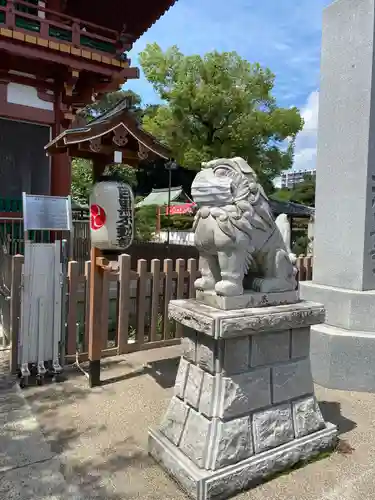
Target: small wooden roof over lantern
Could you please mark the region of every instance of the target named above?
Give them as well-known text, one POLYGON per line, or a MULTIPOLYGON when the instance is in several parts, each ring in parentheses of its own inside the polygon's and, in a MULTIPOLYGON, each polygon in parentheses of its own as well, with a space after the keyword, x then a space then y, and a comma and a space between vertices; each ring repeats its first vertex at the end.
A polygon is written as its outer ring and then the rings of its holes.
POLYGON ((115 153, 121 153, 122 157, 121 161, 117 161, 137 168, 140 161, 162 159, 169 160, 171 153, 169 149, 158 141, 150 134, 143 130, 134 114, 129 110, 128 99, 125 98, 113 108, 96 118, 88 122, 83 117, 77 116, 71 127, 60 134, 46 145, 45 149, 48 155, 67 153, 72 157, 78 157, 93 160, 94 177, 100 176, 106 165, 114 163, 115 153))

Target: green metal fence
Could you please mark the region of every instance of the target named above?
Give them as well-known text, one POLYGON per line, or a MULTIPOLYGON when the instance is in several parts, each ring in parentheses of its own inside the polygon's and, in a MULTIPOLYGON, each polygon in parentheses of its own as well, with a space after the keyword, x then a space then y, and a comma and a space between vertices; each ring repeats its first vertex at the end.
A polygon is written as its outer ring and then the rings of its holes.
POLYGON ((0 212, 13 213, 22 213, 22 199, 21 199, 0 198, 0 212))
MULTIPOLYGON (((22 199, 0 198, 0 244, 2 247, 2 251, 10 255, 23 254, 24 246, 24 234, 22 210, 22 199)), ((29 236, 29 240, 36 242, 49 242, 51 237, 49 231, 30 231, 29 236)))
MULTIPOLYGON (((24 254, 24 232, 22 206, 22 199, 10 199, 0 198, 0 254, 14 255, 19 254, 24 254)), ((79 210, 73 210, 73 228, 74 240, 73 253, 75 258, 80 262, 86 260, 89 255, 90 245, 90 241, 89 224, 87 219, 87 215, 83 209, 79 207, 79 210)), ((28 231, 28 239, 36 243, 48 243, 57 239, 67 238, 58 232, 42 231, 28 231)))

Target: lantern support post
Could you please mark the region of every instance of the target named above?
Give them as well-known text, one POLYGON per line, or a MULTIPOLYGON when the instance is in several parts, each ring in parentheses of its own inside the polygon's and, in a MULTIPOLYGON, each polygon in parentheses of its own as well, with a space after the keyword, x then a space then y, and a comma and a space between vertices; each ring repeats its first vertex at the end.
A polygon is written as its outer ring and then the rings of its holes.
MULTIPOLYGON (((101 304, 103 289, 103 281, 104 269, 99 265, 99 259, 103 257, 102 251, 91 245, 91 268, 89 298, 90 302, 89 313, 89 329, 88 350, 89 370, 88 368, 89 382, 89 386, 92 388, 100 385, 101 361, 102 334, 101 311, 101 304)), ((104 172, 106 164, 108 163, 107 159, 98 156, 93 158, 92 171, 92 176, 93 184, 97 183, 104 172)))
MULTIPOLYGON (((103 330, 105 326, 102 319, 102 307, 104 279, 104 273, 118 274, 119 270, 118 255, 132 243, 134 231, 134 197, 130 187, 126 184, 121 187, 121 183, 115 182, 116 188, 116 193, 107 194, 113 203, 113 199, 118 197, 117 204, 107 207, 104 198, 99 199, 100 206, 95 203, 95 189, 104 183, 108 187, 114 182, 110 180, 105 181, 102 176, 105 171, 105 162, 99 157, 93 163, 93 199, 90 195, 91 256, 91 266, 89 298, 89 323, 88 356, 89 363, 88 376, 90 388, 101 385, 101 362, 103 339, 107 337, 107 332, 103 330), (93 237, 93 231, 100 231, 103 225, 112 223, 110 235, 105 231, 104 241, 93 237), (99 215, 104 218, 98 223, 99 215), (97 212, 93 211, 94 206, 97 212)), ((121 160, 119 154, 115 152, 116 161, 121 160)))
POLYGON ((103 287, 103 271, 97 263, 98 258, 102 257, 102 253, 98 248, 92 247, 91 250, 91 269, 89 298, 90 302, 88 351, 89 365, 89 386, 92 388, 100 385, 101 357, 102 334, 101 313, 101 303, 103 287))
POLYGON ((110 261, 103 255, 103 251, 95 247, 91 247, 91 255, 90 296, 89 333, 88 347, 89 369, 89 387, 96 387, 101 385, 100 372, 101 374, 101 363, 102 341, 107 332, 103 331, 102 316, 101 312, 102 304, 103 282, 105 272, 118 274, 119 270, 119 265, 117 261, 110 261))

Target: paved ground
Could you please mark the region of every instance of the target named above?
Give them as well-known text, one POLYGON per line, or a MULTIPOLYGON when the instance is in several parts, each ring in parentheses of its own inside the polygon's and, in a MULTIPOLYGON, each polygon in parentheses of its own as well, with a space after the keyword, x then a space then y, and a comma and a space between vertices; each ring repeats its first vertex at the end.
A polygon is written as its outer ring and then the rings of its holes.
POLYGON ((0 499, 5 500, 28 500, 32 498, 37 498, 43 500, 83 500, 75 486, 67 483, 61 471, 61 463, 57 454, 53 452, 43 436, 38 423, 31 409, 20 390, 9 377, 4 375, 7 371, 7 361, 8 353, 0 349, 0 499))
MULTIPOLYGON (((43 500, 185 500, 185 496, 147 455, 147 428, 158 424, 168 403, 176 372, 179 348, 174 348, 138 353, 107 361, 102 378, 108 382, 100 388, 89 390, 84 376, 73 370, 64 384, 29 388, 20 395, 6 381, 0 382, 0 499, 5 500, 39 498, 43 500)), ((375 395, 338 392, 317 388, 317 395, 326 418, 339 426, 341 437, 355 449, 350 454, 335 453, 330 457, 273 480, 249 492, 238 495, 235 500, 374 500, 373 481, 375 470, 375 395)))

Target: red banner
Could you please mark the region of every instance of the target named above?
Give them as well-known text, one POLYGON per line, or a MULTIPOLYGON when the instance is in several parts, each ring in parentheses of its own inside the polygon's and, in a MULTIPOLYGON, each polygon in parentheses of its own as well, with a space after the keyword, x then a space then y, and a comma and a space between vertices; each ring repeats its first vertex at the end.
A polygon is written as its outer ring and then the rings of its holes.
POLYGON ((168 205, 165 209, 165 214, 168 215, 179 215, 192 214, 194 210, 195 206, 195 203, 185 203, 187 204, 175 205, 171 205, 170 208, 170 213, 168 209, 168 205))

